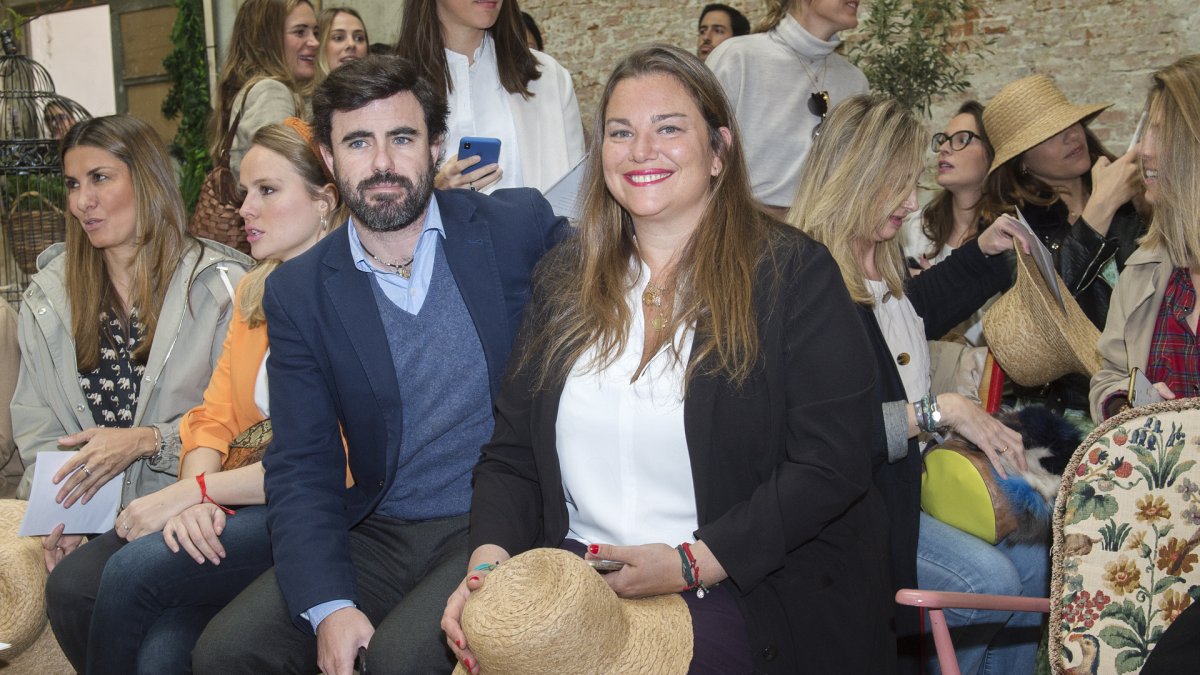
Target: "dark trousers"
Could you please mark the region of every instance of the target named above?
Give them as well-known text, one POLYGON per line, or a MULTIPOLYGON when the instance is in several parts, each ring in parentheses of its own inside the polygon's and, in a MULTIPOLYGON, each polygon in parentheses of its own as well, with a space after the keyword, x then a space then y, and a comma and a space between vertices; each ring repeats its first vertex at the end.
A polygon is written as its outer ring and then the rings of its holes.
POLYGON ((127 543, 110 531, 72 553, 56 568, 47 584, 48 611, 61 646, 77 670, 92 675, 190 673, 192 649, 208 621, 242 590, 271 566, 271 553, 263 506, 244 507, 228 518, 220 538, 227 554, 220 565, 198 564, 185 552, 171 553, 159 532, 127 543))
MULTIPOLYGON (((351 529, 349 553, 357 576, 357 605, 377 629, 367 649, 367 670, 374 675, 388 673, 449 673, 455 664, 440 628, 440 619, 449 595, 465 575, 468 558, 466 537, 468 521, 467 515, 422 522, 406 522, 375 515, 351 529)), ((195 673, 225 675, 236 673, 301 673, 309 675, 317 670, 317 641, 311 631, 296 626, 276 581, 273 569, 256 580, 209 623, 192 654, 195 673)))

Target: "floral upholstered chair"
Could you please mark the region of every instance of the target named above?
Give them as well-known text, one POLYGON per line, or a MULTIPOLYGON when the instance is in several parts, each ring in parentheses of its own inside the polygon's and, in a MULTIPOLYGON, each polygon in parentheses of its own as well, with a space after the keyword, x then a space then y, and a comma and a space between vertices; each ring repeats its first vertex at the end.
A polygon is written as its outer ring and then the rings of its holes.
POLYGON ((1121 674, 1139 671, 1162 634, 1182 611, 1200 597, 1200 398, 1164 402, 1123 412, 1099 426, 1077 449, 1065 471, 1055 504, 1050 600, 904 590, 897 593, 897 602, 929 608, 942 673, 959 673, 941 609, 953 607, 1049 612, 1049 665, 1055 674, 1121 674))

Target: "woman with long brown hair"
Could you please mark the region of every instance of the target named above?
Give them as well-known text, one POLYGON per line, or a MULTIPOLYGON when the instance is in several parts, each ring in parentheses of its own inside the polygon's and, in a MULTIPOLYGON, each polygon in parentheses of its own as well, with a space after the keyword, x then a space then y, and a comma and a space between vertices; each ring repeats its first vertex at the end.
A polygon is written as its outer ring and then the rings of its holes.
POLYGON ((266 124, 281 123, 288 117, 306 118, 304 98, 316 76, 319 50, 317 19, 312 4, 307 0, 246 0, 237 12, 226 58, 218 83, 213 146, 218 146, 225 134, 232 130, 234 134, 230 150, 230 168, 236 178, 244 155, 256 130, 266 124))
POLYGON ((446 93, 449 106, 448 130, 443 143, 445 159, 434 181, 438 189, 459 188, 489 191, 506 187, 532 187, 546 192, 583 158, 584 144, 581 119, 570 73, 550 56, 527 47, 518 0, 497 0, 493 3, 478 3, 471 0, 412 0, 406 2, 395 53, 417 64, 427 80, 446 93), (462 137, 487 137, 501 139, 499 163, 479 167, 477 156, 458 158, 457 153, 462 137))
POLYGON ((692 672, 795 672, 803 666, 819 672, 886 672, 890 657, 884 520, 878 496, 871 490, 868 448, 880 422, 871 360, 834 360, 834 353, 869 350, 866 337, 828 251, 804 235, 770 220, 754 207, 733 112, 711 72, 696 57, 674 47, 654 46, 625 57, 610 77, 598 107, 584 209, 578 234, 550 253, 541 265, 514 362, 497 404, 496 431, 475 469, 468 575, 449 601, 442 623, 452 647, 471 673, 480 669, 458 623, 464 603, 486 580, 484 567, 535 547, 559 547, 624 565, 604 578, 618 596, 630 598, 682 592, 693 616, 692 672))
MULTIPOLYGON (((232 309, 232 289, 244 272, 248 259, 229 248, 187 236, 182 199, 165 146, 148 124, 129 116, 112 116, 77 122, 63 139, 61 152, 68 197, 66 242, 47 249, 39 258, 39 269, 25 294, 20 318, 21 370, 12 406, 15 436, 30 478, 39 452, 66 450, 77 451, 54 476, 64 506, 93 497, 102 485, 122 476, 121 506, 173 483, 180 460, 179 422, 184 413, 198 402, 219 355, 232 309)), ((72 558, 83 537, 63 534, 61 525, 43 542, 48 569, 72 558)), ((67 657, 82 670, 83 653, 66 648, 67 657)), ((71 577, 81 585, 98 584, 98 573, 91 579, 71 577)))

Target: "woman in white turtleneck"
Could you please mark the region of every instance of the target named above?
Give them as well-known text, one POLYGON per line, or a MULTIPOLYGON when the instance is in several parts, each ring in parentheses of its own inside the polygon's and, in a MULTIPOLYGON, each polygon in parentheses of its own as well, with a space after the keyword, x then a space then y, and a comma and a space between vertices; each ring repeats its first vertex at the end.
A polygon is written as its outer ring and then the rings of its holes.
POLYGON ((798 185, 800 172, 811 145, 812 137, 829 110, 850 96, 868 92, 869 86, 863 73, 834 51, 840 43, 837 32, 857 27, 858 0, 771 0, 771 8, 758 33, 724 41, 706 61, 721 83, 736 112, 743 139, 754 195, 767 212, 783 221, 798 185))
POLYGON ((427 79, 446 91, 449 108, 448 130, 442 145, 444 158, 434 182, 438 189, 460 188, 487 191, 507 187, 531 187, 546 191, 583 158, 584 146, 581 120, 570 74, 550 56, 528 48, 517 0, 499 0, 483 3, 472 0, 409 0, 405 6, 395 53, 416 63, 427 79), (478 158, 458 159, 459 140, 465 136, 492 137, 502 140, 498 164, 475 168, 478 158))

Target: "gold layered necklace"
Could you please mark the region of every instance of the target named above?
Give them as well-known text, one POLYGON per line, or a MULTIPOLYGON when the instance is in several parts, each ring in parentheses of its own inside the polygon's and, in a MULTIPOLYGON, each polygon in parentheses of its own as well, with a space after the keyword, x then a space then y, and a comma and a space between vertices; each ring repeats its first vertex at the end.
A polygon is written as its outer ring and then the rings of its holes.
POLYGON ((646 287, 642 295, 642 305, 647 311, 650 325, 655 332, 663 332, 670 324, 674 285, 668 286, 655 285, 652 280, 646 287))

